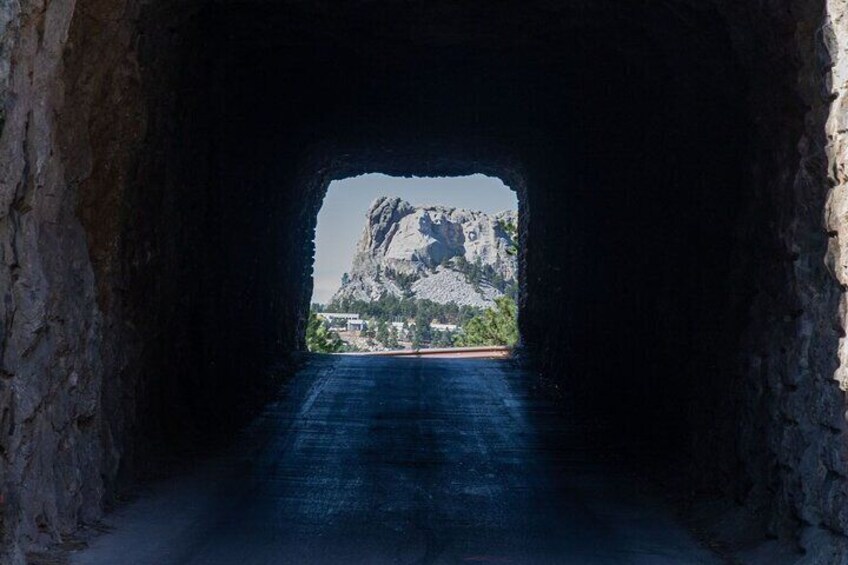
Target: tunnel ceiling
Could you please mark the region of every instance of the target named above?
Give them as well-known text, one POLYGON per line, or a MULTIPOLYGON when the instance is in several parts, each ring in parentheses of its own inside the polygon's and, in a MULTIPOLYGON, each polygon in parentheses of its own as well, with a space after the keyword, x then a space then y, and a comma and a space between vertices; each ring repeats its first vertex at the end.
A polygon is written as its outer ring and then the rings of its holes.
POLYGON ((423 138, 486 138, 506 145, 536 144, 541 136, 564 140, 599 135, 598 144, 616 143, 608 131, 622 130, 645 110, 649 99, 655 112, 674 102, 690 111, 705 96, 740 96, 737 82, 725 75, 734 73, 727 32, 715 11, 665 3, 651 8, 628 8, 601 3, 516 9, 515 5, 458 6, 447 3, 422 9, 403 3, 390 5, 355 3, 341 8, 314 4, 238 3, 208 7, 210 46, 224 67, 216 72, 225 79, 223 105, 245 113, 239 117, 266 125, 266 135, 291 135, 293 130, 316 144, 333 138, 378 137, 423 138))

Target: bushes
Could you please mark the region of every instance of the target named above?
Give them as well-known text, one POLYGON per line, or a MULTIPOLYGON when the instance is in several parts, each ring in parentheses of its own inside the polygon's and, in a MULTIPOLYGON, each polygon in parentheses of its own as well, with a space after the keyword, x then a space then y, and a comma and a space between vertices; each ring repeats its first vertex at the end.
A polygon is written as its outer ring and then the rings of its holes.
POLYGON ((310 311, 306 332, 306 343, 307 347, 310 352, 326 353, 336 353, 345 350, 345 344, 340 338, 337 333, 330 331, 327 327, 317 316, 316 311, 310 311))
POLYGON ((517 307, 515 301, 507 297, 497 298, 495 307, 489 309, 467 322, 463 327, 464 333, 456 337, 456 346, 475 346, 498 345, 514 346, 518 341, 519 337, 517 323, 517 307))

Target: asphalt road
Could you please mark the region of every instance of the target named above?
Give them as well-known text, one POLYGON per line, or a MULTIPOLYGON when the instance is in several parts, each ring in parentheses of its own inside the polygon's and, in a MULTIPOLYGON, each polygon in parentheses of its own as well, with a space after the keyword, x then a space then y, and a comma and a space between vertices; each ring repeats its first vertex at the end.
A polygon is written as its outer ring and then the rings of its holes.
POLYGON ((237 448, 188 475, 153 484, 135 501, 108 516, 103 527, 109 531, 92 539, 88 548, 71 555, 76 564, 271 564, 600 563, 682 564, 719 562, 682 528, 663 505, 647 497, 627 479, 594 465, 584 449, 568 444, 568 427, 549 405, 528 390, 529 379, 511 362, 492 360, 409 359, 329 356, 316 358, 297 374, 285 396, 245 431, 237 448))

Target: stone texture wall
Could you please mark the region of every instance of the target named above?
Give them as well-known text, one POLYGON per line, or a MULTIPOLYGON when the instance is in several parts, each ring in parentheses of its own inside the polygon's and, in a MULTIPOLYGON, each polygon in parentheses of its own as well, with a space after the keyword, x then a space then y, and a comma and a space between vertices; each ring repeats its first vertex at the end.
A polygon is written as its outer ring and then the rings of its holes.
MULTIPOLYGON (((806 408, 822 415, 815 421, 819 424, 818 437, 810 440, 802 457, 806 483, 813 485, 805 489, 805 502, 814 501, 812 513, 803 513, 814 528, 809 529, 806 539, 811 543, 821 534, 821 529, 848 537, 848 436, 846 432, 846 403, 848 354, 845 337, 848 324, 846 261, 844 254, 847 218, 845 204, 845 172, 846 154, 844 125, 848 112, 845 103, 848 56, 848 3, 830 0, 825 3, 825 14, 823 24, 815 30, 816 52, 808 55, 809 94, 818 102, 810 113, 814 117, 812 129, 808 124, 808 137, 815 136, 819 143, 801 146, 805 154, 825 162, 829 190, 824 220, 828 238, 827 266, 839 285, 839 293, 830 293, 826 311, 820 301, 821 291, 807 287, 808 302, 819 300, 818 306, 823 318, 819 326, 829 330, 831 322, 839 338, 835 360, 831 338, 827 344, 815 343, 818 347, 807 349, 808 355, 827 359, 827 363, 806 363, 816 368, 816 389, 822 391, 823 401, 806 408), (832 305, 839 305, 834 322, 832 305), (833 376, 830 371, 835 363, 837 367, 833 376), (835 378, 839 391, 834 385, 835 378)), ((836 545, 843 555, 848 551, 848 542, 841 536, 836 545)), ((803 334, 805 345, 810 342, 809 330, 803 334)))
POLYGON ((842 113, 831 105, 838 65, 833 67, 832 17, 842 18, 846 11, 810 1, 788 3, 782 11, 757 5, 746 10, 729 4, 726 10, 732 26, 734 45, 747 74, 749 114, 754 125, 749 170, 752 193, 738 233, 733 309, 745 330, 739 345, 738 367, 723 364, 720 386, 703 392, 702 399, 712 399, 714 409, 704 411, 698 429, 711 431, 700 436, 698 464, 705 470, 716 463, 725 467, 708 475, 712 481, 725 476, 734 496, 758 516, 767 535, 796 540, 810 563, 836 562, 846 551, 848 448, 846 441, 845 397, 834 377, 841 360, 835 354, 846 325, 838 307, 843 291, 834 279, 833 246, 839 241, 838 229, 826 219, 828 195, 839 160, 832 158, 830 125, 842 113), (714 457, 721 450, 713 441, 736 444, 736 461, 714 457), (710 430, 710 422, 724 422, 710 430))
POLYGON ((0 385, 0 483, 4 500, 0 508, 0 561, 21 562, 25 551, 39 551, 100 516, 119 482, 143 467, 151 446, 177 428, 180 438, 205 425, 196 406, 181 404, 206 368, 198 362, 204 351, 187 327, 201 297, 189 294, 204 268, 198 242, 207 236, 205 206, 193 206, 198 188, 208 185, 209 138, 202 109, 204 67, 197 62, 204 46, 197 39, 198 20, 189 3, 141 7, 138 2, 5 2, 1 81, 5 122, 0 140, 0 232, 3 241, 0 280, 3 355, 0 385), (165 375, 183 373, 186 380, 176 383, 165 375))
POLYGON ((1 546, 4 560, 22 561, 18 540, 25 547, 55 541, 59 535, 73 530, 79 522, 99 515, 103 493, 100 396, 102 381, 102 316, 97 306, 94 274, 89 257, 85 233, 76 215, 75 166, 64 159, 68 151, 85 151, 81 146, 67 146, 57 122, 62 119, 66 101, 63 56, 75 7, 73 2, 5 3, 7 24, 3 37, 4 98, 5 122, 0 140, 0 230, 3 260, 0 272, 2 335, 2 379, 0 383, 0 482, 3 492, 1 546))
POLYGON ((236 425, 234 399, 266 394, 265 368, 281 353, 299 348, 310 294, 311 250, 316 214, 330 179, 372 171, 399 174, 496 174, 521 194, 522 336, 549 381, 565 395, 577 395, 602 431, 668 457, 688 458, 703 480, 756 511, 764 533, 798 541, 814 561, 843 546, 848 527, 848 454, 845 440, 846 216, 844 107, 846 5, 840 0, 619 5, 462 7, 437 2, 419 13, 388 4, 220 3, 118 0, 25 0, 0 4, 0 92, 4 101, 0 142, 0 344, 0 535, 1 559, 16 561, 98 516, 123 477, 142 467, 153 451, 189 445, 210 422, 236 425), (364 41, 363 25, 382 31, 364 41))

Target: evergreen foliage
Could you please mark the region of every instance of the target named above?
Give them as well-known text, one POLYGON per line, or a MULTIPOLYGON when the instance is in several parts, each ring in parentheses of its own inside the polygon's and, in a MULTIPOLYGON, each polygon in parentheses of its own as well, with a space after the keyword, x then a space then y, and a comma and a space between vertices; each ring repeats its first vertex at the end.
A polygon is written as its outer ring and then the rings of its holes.
POLYGON ((401 273, 392 269, 386 268, 385 273, 386 277, 394 281, 403 292, 405 297, 412 297, 412 285, 421 278, 420 275, 413 273, 401 273))
POLYGON ((412 339, 413 349, 419 349, 426 344, 429 344, 431 340, 431 331, 430 326, 431 318, 428 318, 426 313, 424 310, 420 310, 415 318, 415 326, 413 330, 413 337, 412 339))
POLYGON ((397 329, 393 326, 390 327, 388 340, 385 345, 391 349, 396 349, 400 348, 397 329))
POLYGON ((383 345, 387 345, 389 337, 389 330, 388 332, 387 324, 385 320, 378 320, 376 334, 376 340, 383 345))
POLYGON ((456 337, 456 346, 476 346, 499 345, 513 346, 518 342, 517 309, 515 301, 507 297, 496 298, 496 306, 473 318, 463 326, 463 334, 456 337))
POLYGON ((518 255, 518 228, 516 223, 512 221, 501 220, 498 224, 499 226, 504 232, 511 242, 506 250, 509 255, 518 255))
POLYGON ((448 348, 454 346, 454 332, 448 330, 444 331, 433 331, 432 334, 431 347, 436 348, 448 348))
POLYGON ((441 304, 428 300, 420 300, 406 297, 401 298, 387 293, 377 300, 369 301, 344 299, 332 302, 327 305, 324 311, 329 312, 346 312, 359 314, 360 318, 385 322, 400 321, 416 318, 420 312, 430 321, 434 320, 440 323, 462 325, 483 311, 483 309, 470 306, 459 306, 455 303, 441 304))
POLYGON ((309 316, 306 332, 306 341, 307 347, 310 352, 326 353, 335 353, 340 352, 346 349, 345 343, 340 338, 337 333, 330 331, 324 323, 317 316, 316 312, 311 310, 309 316))
POLYGON ((462 256, 457 256, 452 261, 452 268, 465 276, 467 282, 473 286, 479 293, 484 285, 492 287, 498 290, 502 293, 514 299, 517 295, 517 285, 515 281, 504 278, 493 266, 488 264, 484 265, 479 258, 476 262, 472 263, 468 261, 462 256))

